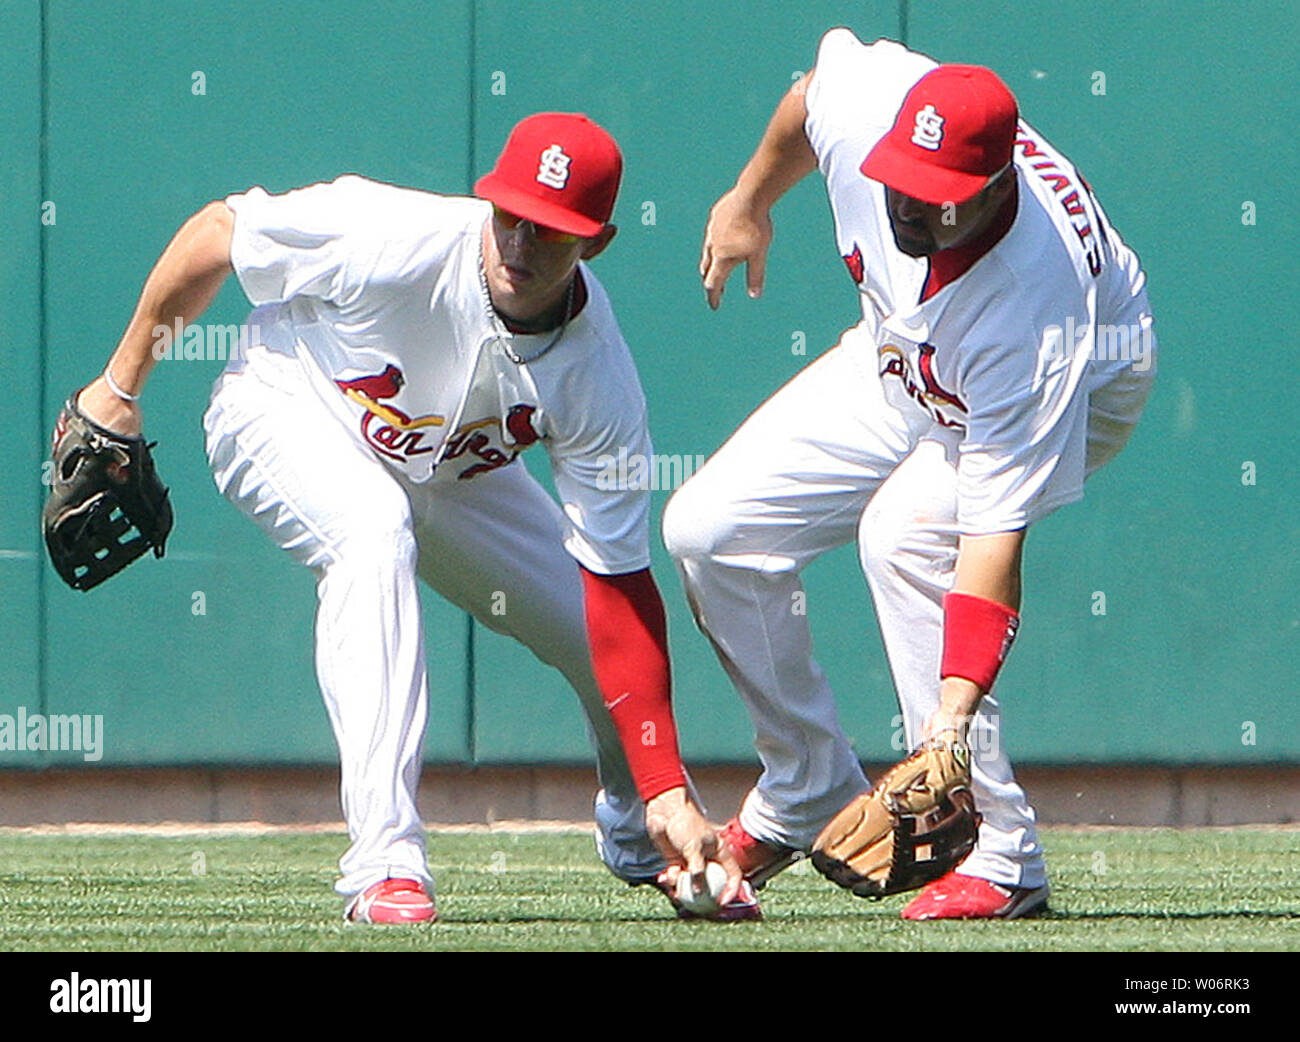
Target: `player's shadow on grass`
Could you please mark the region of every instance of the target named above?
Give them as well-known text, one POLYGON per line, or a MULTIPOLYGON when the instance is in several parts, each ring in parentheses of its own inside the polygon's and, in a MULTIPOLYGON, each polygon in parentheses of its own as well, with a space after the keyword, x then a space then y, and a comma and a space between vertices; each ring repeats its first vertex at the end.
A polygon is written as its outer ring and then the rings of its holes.
MULTIPOLYGON (((855 919, 865 924, 874 922, 902 926, 895 909, 881 909, 880 913, 862 913, 850 908, 842 912, 799 913, 788 916, 773 911, 762 922, 721 924, 700 920, 679 920, 670 913, 662 916, 604 915, 585 917, 546 914, 501 916, 443 915, 439 924, 450 926, 571 925, 575 926, 600 924, 605 927, 634 926, 653 927, 671 925, 686 929, 762 929, 820 922, 843 924, 855 919)), ((956 925, 995 923, 1002 929, 1015 929, 1023 925, 1091 921, 1128 920, 1151 921, 1289 921, 1300 920, 1300 912, 1224 911, 1186 912, 1126 911, 1073 911, 1055 909, 1038 916, 1003 923, 995 920, 949 920, 956 925)), ((917 924, 933 929, 934 923, 917 924)))
MULTIPOLYGON (((1246 919, 1264 921, 1287 921, 1300 920, 1300 911, 1289 912, 1237 911, 1219 910, 1198 912, 1120 911, 1072 911, 1064 909, 1051 909, 1040 915, 1014 921, 988 920, 944 920, 955 923, 996 923, 1007 928, 1014 928, 1020 924, 1093 920, 1221 920, 1228 922, 1246 919)), ((842 912, 799 912, 789 916, 783 915, 774 908, 765 909, 765 921, 769 924, 781 922, 841 922, 853 918, 869 921, 901 922, 897 908, 882 906, 877 910, 870 908, 859 910, 852 908, 842 912)), ((928 927, 933 924, 917 924, 928 927)))
POLYGON ((1300 911, 1289 911, 1269 912, 1250 910, 1220 910, 1192 912, 1126 911, 1121 910, 1107 911, 1085 911, 1051 910, 1042 919, 1079 920, 1102 920, 1125 919, 1154 920, 1213 920, 1238 921, 1243 919, 1258 920, 1278 920, 1283 921, 1300 919, 1300 911))
MULTIPOLYGON (((520 925, 588 925, 597 924, 618 926, 675 924, 681 922, 670 914, 661 917, 649 916, 618 916, 596 915, 589 917, 579 917, 559 915, 477 916, 440 914, 438 925, 447 924, 461 926, 520 925)), ((715 926, 733 924, 705 924, 715 926)), ((682 925, 691 925, 687 921, 682 925)))

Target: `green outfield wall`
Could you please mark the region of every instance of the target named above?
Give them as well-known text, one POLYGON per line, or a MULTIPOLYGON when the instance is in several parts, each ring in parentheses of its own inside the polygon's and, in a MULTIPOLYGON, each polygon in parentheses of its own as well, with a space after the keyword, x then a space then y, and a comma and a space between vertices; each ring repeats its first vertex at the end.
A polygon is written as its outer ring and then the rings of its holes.
MULTIPOLYGON (((988 63, 1012 86, 1028 119, 1077 163, 1146 267, 1162 351, 1157 388, 1129 449, 1090 484, 1086 498, 1036 526, 1028 539, 1024 626, 1000 687, 1012 757, 1032 763, 1270 764, 1300 762, 1296 367, 1300 306, 1293 249, 1300 236, 1294 192, 1300 103, 1292 86, 1299 25, 1293 2, 960 2, 953 0, 669 3, 461 2, 96 2, 0 0, 0 178, 4 508, 0 520, 0 715, 102 717, 100 755, 0 748, 0 766, 332 763, 335 749, 312 673, 313 580, 219 498, 204 464, 200 418, 220 360, 163 360, 149 384, 145 415, 179 518, 165 561, 145 560, 88 595, 66 590, 45 560, 37 530, 48 432, 63 396, 95 375, 123 330, 151 264, 184 218, 208 201, 259 183, 274 192, 348 173, 459 194, 490 166, 511 124, 538 109, 584 110, 615 133, 627 156, 616 243, 595 263, 642 371, 657 452, 691 461, 711 453, 757 404, 835 340, 856 315, 855 293, 834 248, 824 189, 813 176, 780 203, 764 298, 747 301, 737 277, 720 313, 707 310, 695 271, 706 213, 749 155, 781 93, 812 64, 819 35, 836 25, 903 40, 941 60, 988 63)), ((560 676, 425 591, 432 706, 427 758, 438 763, 576 762, 588 758, 581 713, 560 676)), ((819 655, 836 689, 844 722, 864 760, 895 757, 897 711, 871 605, 852 547, 808 569, 809 608, 819 655)), ((692 761, 753 762, 749 721, 691 618, 657 530, 667 491, 655 494, 655 570, 669 607, 678 714, 686 753, 692 761)), ((203 322, 238 323, 248 306, 232 279, 203 322)))

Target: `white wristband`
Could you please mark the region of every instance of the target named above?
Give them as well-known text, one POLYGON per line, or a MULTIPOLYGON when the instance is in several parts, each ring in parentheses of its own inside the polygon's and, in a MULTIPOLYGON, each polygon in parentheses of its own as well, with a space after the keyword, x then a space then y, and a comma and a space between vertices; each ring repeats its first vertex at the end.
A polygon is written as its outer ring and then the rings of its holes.
POLYGON ((111 373, 111 367, 106 367, 103 374, 107 384, 110 389, 116 396, 125 401, 130 402, 135 402, 140 399, 140 395, 133 395, 126 392, 116 383, 111 373))

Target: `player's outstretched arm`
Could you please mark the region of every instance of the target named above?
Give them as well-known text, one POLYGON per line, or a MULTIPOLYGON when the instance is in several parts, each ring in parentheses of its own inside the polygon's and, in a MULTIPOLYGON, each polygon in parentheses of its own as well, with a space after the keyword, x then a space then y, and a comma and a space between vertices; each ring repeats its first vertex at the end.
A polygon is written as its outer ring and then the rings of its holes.
POLYGON ((735 185, 714 204, 707 222, 699 271, 711 309, 719 308, 724 287, 732 270, 743 261, 747 267, 747 291, 752 298, 762 294, 767 253, 773 236, 770 209, 782 195, 817 166, 816 157, 803 129, 807 114, 805 95, 815 72, 810 72, 793 85, 779 104, 757 148, 739 176, 735 185))
MULTIPOLYGON (((232 269, 230 255, 234 215, 223 201, 213 201, 188 219, 169 243, 147 279, 132 318, 106 367, 119 389, 131 395, 139 395, 156 360, 153 350, 154 330, 161 325, 170 329, 178 318, 184 323, 198 319, 211 303, 232 269)), ((142 420, 139 403, 118 397, 102 374, 82 391, 77 404, 90 419, 111 430, 132 435, 141 433, 142 420)))
POLYGON ((646 830, 669 864, 665 881, 674 886, 679 871, 690 872, 698 890, 707 889, 705 862, 718 861, 727 872, 728 882, 719 902, 725 904, 735 897, 743 877, 728 846, 701 813, 687 790, 671 705, 671 678, 667 647, 666 611, 649 569, 621 575, 600 575, 581 567, 587 628, 594 675, 621 741, 635 785, 646 806, 646 830))
POLYGON ((952 593, 945 599, 944 644, 939 707, 926 723, 923 737, 932 738, 944 731, 954 731, 964 740, 973 715, 1007 653, 1016 630, 1021 596, 1021 565, 1026 528, 1015 531, 961 538, 952 593))

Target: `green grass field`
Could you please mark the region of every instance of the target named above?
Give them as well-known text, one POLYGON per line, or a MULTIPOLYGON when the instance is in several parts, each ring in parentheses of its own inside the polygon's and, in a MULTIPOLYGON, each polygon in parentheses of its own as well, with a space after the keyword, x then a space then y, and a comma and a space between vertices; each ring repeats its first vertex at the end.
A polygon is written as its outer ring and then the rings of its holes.
POLYGON ((1293 829, 1048 829, 1044 830, 1054 891, 1051 915, 1032 921, 905 923, 896 917, 904 898, 873 902, 852 898, 800 863, 764 890, 765 922, 730 924, 676 921, 666 900, 647 888, 632 889, 615 881, 599 864, 588 835, 575 833, 441 832, 429 835, 441 921, 430 928, 345 926, 330 884, 345 838, 340 834, 38 834, 0 829, 0 950, 846 950, 1197 951, 1300 950, 1300 831, 1293 829))

